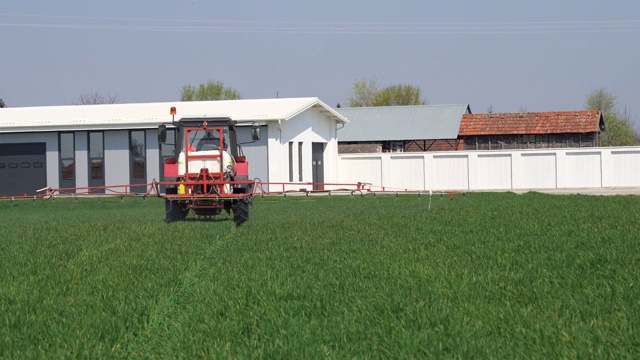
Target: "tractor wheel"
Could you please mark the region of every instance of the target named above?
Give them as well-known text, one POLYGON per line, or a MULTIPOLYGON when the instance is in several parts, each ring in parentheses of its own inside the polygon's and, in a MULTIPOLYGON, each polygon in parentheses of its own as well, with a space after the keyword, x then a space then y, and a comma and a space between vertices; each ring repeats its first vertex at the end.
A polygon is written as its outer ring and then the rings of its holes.
POLYGON ((165 207, 166 217, 165 222, 169 223, 177 221, 181 221, 185 219, 189 211, 189 208, 184 208, 182 204, 178 201, 174 200, 165 199, 165 207))
POLYGON ((245 222, 249 220, 249 205, 246 199, 240 199, 232 205, 232 208, 234 216, 234 221, 236 226, 240 226, 245 222))

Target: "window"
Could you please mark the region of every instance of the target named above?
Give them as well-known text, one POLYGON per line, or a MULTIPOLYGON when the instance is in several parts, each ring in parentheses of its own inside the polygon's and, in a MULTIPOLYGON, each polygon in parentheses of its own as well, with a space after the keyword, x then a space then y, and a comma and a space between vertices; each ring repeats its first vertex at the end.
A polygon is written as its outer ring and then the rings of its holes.
POLYGON ((131 169, 131 179, 140 183, 146 179, 146 153, 145 130, 136 130, 130 132, 130 147, 131 169))
POLYGON ((89 175, 91 180, 104 180, 104 139, 103 132, 90 132, 88 136, 89 136, 89 159, 90 173, 89 175))
POLYGON ((167 129, 167 140, 165 143, 161 143, 160 145, 161 157, 164 158, 173 158, 175 155, 176 140, 175 135, 175 129, 167 129))
POLYGON ((289 182, 293 182, 293 142, 290 142, 288 143, 289 147, 289 182))
MULTIPOLYGON (((164 143, 160 143, 160 173, 162 181, 173 181, 176 179, 174 178, 164 176, 164 166, 167 159, 174 159, 176 155, 175 153, 176 145, 176 129, 167 129, 167 141, 164 143)), ((166 192, 166 185, 160 185, 160 192, 166 192)))
POLYGON ((75 181, 75 156, 74 137, 74 133, 59 133, 59 152, 61 168, 60 173, 60 179, 63 187, 71 187, 75 186, 74 179, 75 181))
POLYGON ((301 182, 303 181, 303 142, 299 142, 298 145, 298 181, 301 182))

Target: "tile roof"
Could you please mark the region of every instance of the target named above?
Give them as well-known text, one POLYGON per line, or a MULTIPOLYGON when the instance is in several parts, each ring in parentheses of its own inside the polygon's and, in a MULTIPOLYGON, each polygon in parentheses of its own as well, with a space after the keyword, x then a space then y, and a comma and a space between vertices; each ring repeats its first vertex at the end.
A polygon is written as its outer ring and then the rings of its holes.
POLYGON ((584 110, 580 111, 529 112, 523 113, 467 114, 463 115, 459 132, 459 136, 484 135, 532 134, 590 133, 597 132, 604 129, 604 122, 601 112, 596 110, 584 110))

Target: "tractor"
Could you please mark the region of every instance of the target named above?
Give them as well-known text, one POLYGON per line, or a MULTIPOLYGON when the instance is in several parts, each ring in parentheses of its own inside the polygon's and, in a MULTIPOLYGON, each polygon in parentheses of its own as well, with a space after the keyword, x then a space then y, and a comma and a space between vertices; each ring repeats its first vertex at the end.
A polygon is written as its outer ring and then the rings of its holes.
MULTIPOLYGON (((253 181, 249 181, 248 163, 237 137, 236 122, 227 117, 218 117, 214 118, 183 118, 176 122, 172 122, 172 127, 176 129, 175 156, 164 161, 164 177, 175 179, 171 182, 165 182, 166 188, 164 196, 167 223, 184 220, 191 210, 198 216, 209 218, 218 215, 224 210, 229 214, 233 213, 233 220, 238 227, 248 220, 253 198, 253 181)), ((158 129, 158 138, 160 143, 167 143, 167 125, 160 125, 158 129)), ((260 137, 259 126, 252 124, 251 129, 252 142, 258 141, 260 137)))

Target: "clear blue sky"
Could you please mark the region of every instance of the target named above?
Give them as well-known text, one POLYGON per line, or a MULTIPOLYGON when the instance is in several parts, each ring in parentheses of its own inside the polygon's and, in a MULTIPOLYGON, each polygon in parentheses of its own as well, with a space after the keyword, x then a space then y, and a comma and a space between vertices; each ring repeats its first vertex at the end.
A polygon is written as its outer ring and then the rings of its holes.
POLYGON ((523 107, 530 111, 583 109, 587 92, 601 86, 616 94, 620 104, 629 106, 632 114, 640 114, 640 0, 518 0, 381 1, 371 0, 279 1, 130 0, 126 1, 46 0, 0 1, 0 96, 10 107, 71 104, 78 101, 81 94, 94 93, 117 95, 123 103, 179 101, 181 86, 214 79, 238 90, 246 98, 301 97, 316 96, 331 106, 344 102, 355 80, 376 78, 379 84, 408 83, 421 87, 431 104, 470 103, 473 113, 485 112, 491 103, 495 112, 516 111, 523 107))

